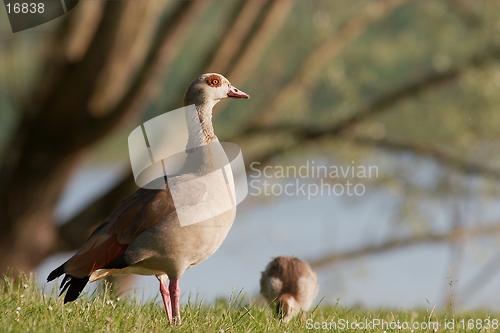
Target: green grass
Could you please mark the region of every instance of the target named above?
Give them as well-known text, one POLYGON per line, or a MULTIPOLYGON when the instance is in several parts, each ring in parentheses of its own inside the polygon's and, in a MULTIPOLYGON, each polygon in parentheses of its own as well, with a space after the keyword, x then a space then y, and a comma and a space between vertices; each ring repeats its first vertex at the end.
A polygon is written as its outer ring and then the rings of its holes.
POLYGON ((132 297, 117 298, 109 289, 95 296, 85 294, 75 302, 63 305, 61 298, 57 298, 54 290, 51 295, 44 295, 37 286, 34 278, 21 278, 15 281, 11 278, 5 278, 0 283, 0 332, 145 332, 290 332, 392 332, 411 332, 411 330, 395 328, 397 320, 402 325, 416 325, 422 323, 429 327, 424 329, 414 329, 413 332, 431 332, 435 331, 430 323, 438 322, 437 332, 495 332, 500 331, 495 320, 499 318, 498 314, 490 314, 486 312, 477 312, 460 314, 436 313, 432 310, 400 311, 349 309, 339 306, 319 306, 308 313, 305 320, 297 317, 288 324, 283 324, 274 318, 272 311, 264 305, 248 304, 240 294, 225 301, 218 300, 215 305, 205 305, 201 302, 188 303, 181 310, 183 321, 180 326, 169 326, 162 305, 154 302, 139 303, 132 297), (356 328, 352 325, 369 323, 373 324, 378 321, 380 325, 367 328, 356 328), (444 328, 444 322, 451 322, 454 316, 455 329, 444 328), (479 329, 479 323, 486 326, 488 318, 492 327, 479 329), (475 325, 473 329, 461 329, 469 325, 475 325))

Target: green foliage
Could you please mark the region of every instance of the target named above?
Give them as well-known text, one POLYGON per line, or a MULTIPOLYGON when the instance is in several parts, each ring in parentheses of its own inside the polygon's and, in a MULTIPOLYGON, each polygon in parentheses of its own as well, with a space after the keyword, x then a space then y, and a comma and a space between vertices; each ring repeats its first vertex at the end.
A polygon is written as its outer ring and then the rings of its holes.
MULTIPOLYGON (((141 304, 131 297, 118 297, 105 287, 104 293, 94 296, 84 295, 74 302, 64 305, 54 290, 50 295, 43 294, 33 278, 22 277, 16 280, 6 276, 0 285, 3 290, 0 296, 0 327, 3 332, 160 332, 291 332, 318 331, 338 331, 340 326, 335 329, 330 329, 335 325, 365 325, 369 323, 374 327, 359 331, 370 332, 399 332, 399 329, 390 329, 399 321, 400 325, 419 325, 429 327, 425 329, 415 329, 414 332, 433 332, 433 323, 438 322, 438 332, 465 332, 461 325, 485 325, 489 322, 492 328, 488 329, 483 328, 481 332, 495 332, 493 320, 499 318, 492 314, 482 312, 466 313, 457 315, 446 313, 436 313, 432 310, 400 311, 348 309, 339 306, 318 306, 308 313, 304 319, 297 316, 288 324, 280 323, 265 304, 249 303, 240 294, 234 295, 228 300, 218 300, 212 305, 204 305, 202 301, 189 302, 181 308, 182 322, 181 326, 169 326, 162 304, 151 301, 141 304), (444 323, 455 322, 455 329, 451 330, 444 327, 444 323)), ((346 329, 346 331, 355 331, 359 329, 346 329)), ((474 328, 466 331, 479 331, 474 328)))

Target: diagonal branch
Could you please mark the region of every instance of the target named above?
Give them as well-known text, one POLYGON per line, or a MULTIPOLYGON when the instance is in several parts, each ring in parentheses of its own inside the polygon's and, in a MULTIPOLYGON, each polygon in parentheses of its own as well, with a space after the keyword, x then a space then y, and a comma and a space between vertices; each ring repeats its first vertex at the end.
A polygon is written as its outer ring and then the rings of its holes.
POLYGON ((304 88, 310 85, 327 63, 337 56, 344 50, 346 46, 364 32, 370 24, 378 20, 392 11, 406 1, 404 0, 391 0, 385 1, 375 2, 368 6, 356 17, 352 19, 333 37, 325 41, 315 49, 311 51, 298 70, 294 78, 282 88, 271 102, 261 108, 254 121, 250 126, 256 126, 260 124, 268 125, 275 121, 287 102, 289 96, 301 96, 306 92, 304 88))
POLYGON ((269 134, 283 132, 289 132, 296 136, 302 140, 315 139, 327 135, 337 135, 345 131, 367 119, 387 111, 393 106, 405 99, 434 89, 441 85, 456 79, 459 72, 455 69, 441 73, 432 73, 424 77, 419 78, 412 82, 371 103, 357 112, 353 112, 351 116, 337 122, 331 126, 323 128, 308 128, 301 125, 297 125, 281 124, 264 126, 256 125, 249 127, 238 136, 243 136, 255 134, 269 134))
POLYGON ((385 149, 391 151, 398 152, 413 153, 419 156, 430 158, 444 166, 451 167, 465 174, 474 175, 479 175, 493 178, 500 179, 500 170, 475 162, 466 160, 458 157, 440 148, 420 145, 415 143, 395 141, 387 138, 381 139, 374 139, 370 137, 353 135, 354 136, 348 136, 348 140, 357 144, 385 149))
POLYGON ((328 254, 312 260, 308 261, 311 267, 318 269, 333 265, 339 262, 356 259, 372 255, 385 253, 393 250, 405 248, 418 245, 434 243, 440 244, 445 243, 451 243, 486 235, 492 235, 500 232, 500 222, 494 224, 484 225, 475 227, 463 228, 456 228, 446 233, 435 233, 433 232, 421 235, 399 239, 389 240, 383 243, 364 247, 358 249, 337 253, 328 254))
POLYGON ((183 1, 173 13, 165 20, 152 44, 153 45, 145 60, 142 68, 139 72, 134 81, 117 106, 104 117, 96 120, 100 125, 103 135, 114 124, 122 118, 122 115, 136 109, 143 109, 143 106, 152 95, 157 93, 157 86, 160 80, 165 74, 167 67, 175 58, 179 52, 186 35, 190 33, 194 27, 197 19, 212 1, 183 1))
POLYGON ((212 56, 207 68, 210 71, 222 73, 226 73, 242 47, 245 39, 256 20, 261 13, 262 8, 266 5, 269 0, 256 0, 252 1, 247 1, 243 3, 239 11, 233 15, 234 19, 229 26, 225 35, 225 38, 217 45, 216 52, 218 56, 212 56))
POLYGON ((356 125, 385 112, 391 111, 395 105, 402 101, 436 89, 443 85, 454 81, 462 74, 472 68, 481 68, 493 61, 500 59, 500 50, 494 49, 489 49, 472 57, 464 63, 447 71, 430 73, 376 100, 357 111, 352 113, 352 115, 331 125, 320 128, 307 127, 303 125, 292 125, 286 124, 268 125, 264 126, 257 124, 253 124, 245 129, 232 140, 239 142, 253 135, 263 135, 288 134, 295 140, 284 146, 277 146, 273 149, 264 152, 254 159, 263 162, 263 163, 276 156, 287 152, 302 145, 308 144, 320 139, 330 137, 337 137, 348 131, 356 125))
POLYGON ((264 15, 263 20, 259 27, 254 31, 251 37, 246 44, 242 46, 238 61, 234 63, 228 75, 232 80, 240 85, 249 77, 251 72, 256 68, 265 50, 283 25, 295 2, 291 0, 275 0, 271 3, 269 8, 264 10, 264 15))

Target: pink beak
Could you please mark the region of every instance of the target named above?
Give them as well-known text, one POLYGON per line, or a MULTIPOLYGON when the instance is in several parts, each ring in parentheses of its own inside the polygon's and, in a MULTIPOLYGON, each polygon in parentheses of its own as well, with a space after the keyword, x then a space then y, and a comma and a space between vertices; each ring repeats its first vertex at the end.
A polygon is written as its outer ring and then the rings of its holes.
POLYGON ((232 98, 242 98, 249 99, 250 97, 248 94, 232 86, 229 86, 229 90, 227 94, 227 97, 232 98))

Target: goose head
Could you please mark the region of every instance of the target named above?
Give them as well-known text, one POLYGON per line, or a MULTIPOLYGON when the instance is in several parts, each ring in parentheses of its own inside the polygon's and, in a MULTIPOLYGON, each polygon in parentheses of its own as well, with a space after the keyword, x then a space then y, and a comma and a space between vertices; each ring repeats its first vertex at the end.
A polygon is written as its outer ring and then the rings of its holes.
POLYGON ((225 77, 220 74, 214 73, 207 73, 202 75, 201 75, 191 82, 186 91, 184 103, 187 105, 195 104, 197 106, 206 106, 210 108, 212 107, 221 100, 227 98, 240 98, 247 99, 251 96, 231 85, 231 83, 225 77))
POLYGON ((225 77, 220 74, 214 73, 207 73, 199 76, 193 80, 186 90, 184 100, 184 106, 195 105, 197 113, 192 115, 187 115, 187 120, 189 133, 189 137, 187 147, 187 151, 199 146, 207 142, 218 141, 213 129, 212 122, 212 110, 213 106, 223 99, 227 98, 250 99, 249 95, 233 86, 225 77))

